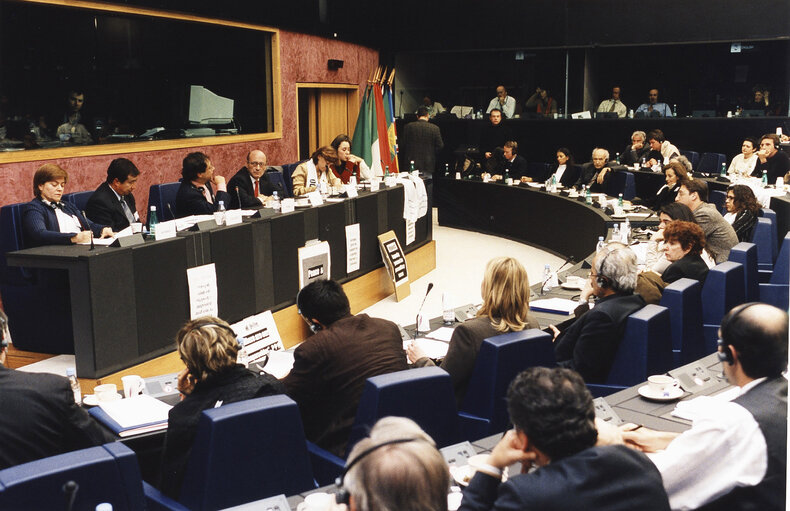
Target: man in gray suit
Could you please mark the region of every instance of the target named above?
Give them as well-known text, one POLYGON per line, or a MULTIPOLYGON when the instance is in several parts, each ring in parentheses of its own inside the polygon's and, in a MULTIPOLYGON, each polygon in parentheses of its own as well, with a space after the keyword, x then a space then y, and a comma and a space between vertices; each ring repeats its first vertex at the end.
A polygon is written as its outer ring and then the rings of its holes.
POLYGON ((439 127, 429 122, 429 115, 426 107, 420 107, 417 112, 418 120, 410 123, 404 128, 403 139, 403 145, 406 158, 406 162, 414 161, 415 165, 415 169, 431 174, 435 170, 436 162, 436 155, 444 146, 441 134, 439 127))
POLYGON ((707 203, 708 195, 708 188, 707 183, 700 179, 693 179, 681 185, 675 200, 687 206, 691 209, 695 220, 702 229, 706 237, 706 247, 717 264, 727 261, 730 251, 739 241, 733 228, 722 216, 713 204, 707 203))

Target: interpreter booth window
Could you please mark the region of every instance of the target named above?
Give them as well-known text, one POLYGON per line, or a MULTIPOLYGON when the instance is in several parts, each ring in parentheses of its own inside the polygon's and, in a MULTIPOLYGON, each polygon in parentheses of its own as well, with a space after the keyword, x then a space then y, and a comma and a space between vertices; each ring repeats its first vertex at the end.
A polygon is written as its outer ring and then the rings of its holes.
POLYGON ((275 105, 273 47, 278 37, 275 30, 214 20, 179 19, 182 15, 130 9, 119 6, 92 9, 0 0, 0 150, 8 151, 99 144, 184 139, 203 137, 228 137, 239 134, 269 133, 275 131, 275 105))

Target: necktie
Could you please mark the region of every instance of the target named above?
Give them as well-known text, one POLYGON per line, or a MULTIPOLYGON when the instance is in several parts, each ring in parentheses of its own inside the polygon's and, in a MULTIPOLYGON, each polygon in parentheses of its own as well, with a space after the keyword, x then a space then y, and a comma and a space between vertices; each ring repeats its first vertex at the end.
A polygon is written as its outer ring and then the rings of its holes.
POLYGON ((259 195, 259 181, 256 179, 254 182, 254 193, 255 197, 258 197, 259 195))
POLYGON ((615 112, 616 100, 612 100, 609 112, 615 112))
POLYGON ((124 197, 121 197, 120 200, 124 214, 130 224, 135 222, 135 220, 134 216, 129 207, 124 197))
POLYGON ((200 188, 204 197, 208 203, 213 204, 213 200, 209 191, 207 187, 205 185, 200 188))

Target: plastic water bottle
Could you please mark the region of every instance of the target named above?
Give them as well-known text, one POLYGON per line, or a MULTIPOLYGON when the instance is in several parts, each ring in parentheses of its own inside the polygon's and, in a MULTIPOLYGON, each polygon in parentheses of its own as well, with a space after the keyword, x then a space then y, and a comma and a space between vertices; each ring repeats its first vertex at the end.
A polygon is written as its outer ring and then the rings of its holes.
POLYGON ((551 283, 551 279, 552 275, 551 268, 549 264, 545 264, 544 268, 543 277, 543 284, 541 292, 548 291, 552 289, 551 283))
POLYGON ((445 175, 446 177, 450 175, 449 163, 448 165, 446 162, 445 167, 445 175))
POLYGON ((677 117, 677 105, 675 104, 673 104, 673 108, 672 115, 673 117, 677 117))
POLYGON ((149 225, 149 232, 152 237, 155 237, 156 227, 158 223, 158 219, 157 215, 156 206, 150 206, 149 217, 148 215, 149 225))
POLYGON ((628 118, 633 119, 634 117, 634 111, 633 109, 629 109, 628 114, 628 118))
POLYGON ((596 253, 599 252, 603 249, 604 249, 606 244, 604 240, 604 236, 600 236, 599 235, 598 240, 596 247, 596 253))
POLYGON ((619 223, 615 223, 613 227, 611 241, 620 241, 621 239, 620 225, 619 223))
POLYGON ((762 179, 761 177, 762 187, 765 188, 768 184, 768 179, 767 172, 768 171, 764 170, 762 172, 762 179))
POLYGON ((557 186, 556 174, 552 174, 551 179, 551 190, 552 192, 556 192, 557 186))
POLYGON ((76 376, 75 368, 66 368, 66 375, 71 387, 73 393, 74 399, 77 404, 81 404, 82 402, 81 386, 76 376))
POLYGON ((585 200, 586 204, 591 205, 593 201, 592 200, 592 196, 591 191, 589 187, 587 187, 585 191, 585 200))
POLYGON ((442 300, 443 312, 442 316, 444 324, 447 326, 452 325, 455 321, 455 314, 454 310, 451 305, 451 301, 450 296, 447 292, 442 292, 442 300))
POLYGON ((727 175, 727 171, 726 164, 724 163, 722 163, 720 171, 720 176, 722 177, 726 177, 727 175))
POLYGON ((225 215, 226 209, 223 201, 219 201, 218 204, 217 210, 214 214, 215 223, 219 226, 224 225, 225 221, 225 215))
POLYGON ((389 172, 389 165, 385 166, 385 171, 384 176, 385 178, 389 177, 390 173, 389 172))
POLYGON ((621 192, 618 197, 618 205, 621 209, 623 206, 623 195, 621 192))
POLYGON ((646 158, 644 157, 642 157, 641 162, 641 166, 643 169, 646 165, 646 158))
POLYGON ((412 161, 410 161, 410 173, 415 171, 415 163, 412 159, 412 161))
POLYGON ((626 245, 630 244, 631 228, 630 220, 626 217, 622 231, 621 235, 622 239, 622 242, 626 244, 626 245))
POLYGON ((277 191, 273 191, 272 200, 272 207, 274 211, 278 211, 278 213, 281 209, 281 201, 280 199, 277 191))
POLYGON ((618 152, 617 151, 615 160, 618 165, 621 163, 620 158, 620 153, 618 152))
POLYGON ((237 342, 239 343, 239 349, 237 355, 237 363, 245 366, 243 367, 248 367, 249 363, 248 354, 245 344, 244 339, 240 338, 237 338, 237 342))

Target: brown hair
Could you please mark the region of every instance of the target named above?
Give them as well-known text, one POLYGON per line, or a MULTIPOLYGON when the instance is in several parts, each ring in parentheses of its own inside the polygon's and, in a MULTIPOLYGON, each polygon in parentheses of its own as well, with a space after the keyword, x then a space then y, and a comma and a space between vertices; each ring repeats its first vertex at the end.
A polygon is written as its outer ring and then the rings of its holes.
POLYGON ((516 259, 509 257, 500 257, 490 260, 487 264, 481 289, 483 304, 476 316, 488 316, 494 328, 499 332, 520 331, 525 329, 529 307, 529 300, 530 292, 528 275, 524 268, 516 259))
POLYGON ((311 156, 311 158, 314 164, 318 164, 318 158, 319 156, 325 159, 325 161, 329 164, 337 165, 338 163, 337 151, 333 147, 329 146, 322 146, 315 151, 311 156))
POLYGON ((690 254, 695 255, 701 254, 702 250, 705 246, 705 235, 701 227, 695 223, 679 220, 668 223, 664 230, 664 237, 665 243, 678 242, 684 250, 688 249, 690 254))
POLYGON ((57 164, 49 163, 50 164, 45 164, 38 168, 34 175, 33 182, 33 190, 34 196, 40 198, 41 196, 41 191, 39 190, 39 186, 51 181, 54 181, 63 177, 65 183, 68 181, 68 173, 57 164))
POLYGON ((180 357, 187 367, 188 371, 199 381, 203 381, 210 376, 223 372, 236 364, 239 347, 235 334, 228 323, 219 318, 211 316, 205 316, 186 323, 179 331, 176 336, 177 347, 180 357))
POLYGON ((734 197, 733 204, 736 208, 736 211, 747 210, 756 216, 758 215, 761 208, 759 205, 752 189, 745 185, 738 184, 736 185, 730 185, 727 189, 732 191, 734 197))
POLYGON ((704 202, 708 201, 709 192, 707 183, 703 180, 699 179, 690 179, 683 183, 682 182, 682 186, 685 186, 690 195, 692 193, 697 193, 700 201, 704 202))
POLYGON ((673 160, 666 164, 663 169, 665 174, 667 169, 671 168, 674 172, 677 178, 678 185, 684 185, 689 179, 688 173, 686 168, 681 162, 676 160, 673 160))

